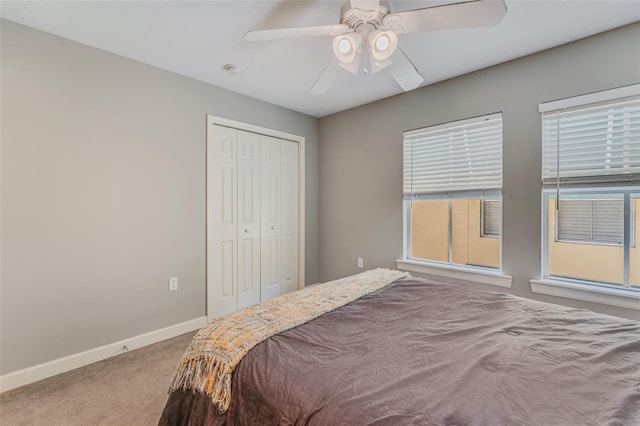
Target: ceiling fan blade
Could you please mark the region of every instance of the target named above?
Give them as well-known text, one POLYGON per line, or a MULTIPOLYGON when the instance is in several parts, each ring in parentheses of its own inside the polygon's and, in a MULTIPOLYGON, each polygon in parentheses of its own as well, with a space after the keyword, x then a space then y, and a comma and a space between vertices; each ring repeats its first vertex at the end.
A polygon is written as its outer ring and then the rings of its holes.
POLYGON ((414 89, 421 85, 424 81, 424 79, 418 72, 414 65, 406 56, 401 49, 397 49, 393 56, 393 63, 388 68, 389 72, 404 91, 409 91, 414 89))
POLYGON ((352 8, 366 11, 371 10, 377 10, 379 6, 380 2, 379 0, 351 0, 350 2, 352 8))
POLYGON ((346 25, 339 24, 339 25, 314 26, 261 30, 250 31, 245 34, 245 39, 251 42, 255 42, 277 40, 308 37, 329 36, 344 34, 352 30, 346 25))
POLYGON ((331 62, 327 65, 310 90, 310 93, 314 95, 318 95, 326 93, 329 89, 334 83, 342 72, 342 69, 339 65, 338 59, 334 57, 331 62))
POLYGON ((473 0, 464 2, 406 11, 388 15, 384 20, 384 24, 389 26, 398 32, 408 33, 477 27, 492 26, 499 24, 505 15, 507 10, 504 0, 473 0))

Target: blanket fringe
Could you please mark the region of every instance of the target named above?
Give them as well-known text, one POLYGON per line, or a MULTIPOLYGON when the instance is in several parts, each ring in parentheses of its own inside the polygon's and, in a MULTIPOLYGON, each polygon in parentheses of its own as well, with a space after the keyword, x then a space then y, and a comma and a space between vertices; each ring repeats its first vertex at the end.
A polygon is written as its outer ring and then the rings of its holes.
POLYGON ((184 358, 179 364, 170 386, 170 391, 174 391, 179 389, 186 390, 190 389, 206 395, 210 396, 219 413, 222 414, 227 410, 230 403, 232 374, 233 368, 227 363, 221 360, 204 356, 197 358, 184 358))

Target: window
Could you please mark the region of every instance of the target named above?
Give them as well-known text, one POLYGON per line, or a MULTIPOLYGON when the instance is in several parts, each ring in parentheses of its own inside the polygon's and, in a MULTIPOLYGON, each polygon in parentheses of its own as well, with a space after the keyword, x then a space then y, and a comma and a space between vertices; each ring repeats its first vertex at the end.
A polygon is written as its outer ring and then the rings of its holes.
POLYGON ((405 259, 443 263, 473 268, 477 267, 501 269, 501 200, 502 178, 502 115, 498 113, 490 115, 405 132, 403 140, 403 191, 404 195, 405 259))
POLYGON ((640 292, 640 248, 635 247, 640 218, 635 214, 640 206, 640 85, 636 85, 540 105, 543 128, 543 278, 563 281, 587 288, 610 287, 640 292))
POLYGON ((481 236, 492 237, 500 237, 501 219, 501 202, 498 200, 482 200, 482 209, 481 213, 482 217, 482 231, 481 236))

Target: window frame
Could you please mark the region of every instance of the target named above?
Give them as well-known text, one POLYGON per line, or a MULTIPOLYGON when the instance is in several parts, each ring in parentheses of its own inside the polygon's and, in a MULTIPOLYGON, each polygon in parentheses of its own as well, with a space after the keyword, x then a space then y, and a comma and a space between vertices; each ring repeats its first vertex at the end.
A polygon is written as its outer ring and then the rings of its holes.
MULTIPOLYGON (((457 274, 462 273, 468 279, 488 284, 492 284, 507 287, 511 287, 511 277, 502 274, 502 225, 503 219, 502 186, 498 189, 478 189, 447 191, 442 191, 427 193, 406 195, 403 188, 403 259, 398 260, 398 267, 405 267, 408 271, 432 273, 434 268, 441 268, 449 271, 453 271, 457 274), (454 263, 452 254, 453 248, 451 211, 453 200, 480 200, 482 205, 484 200, 499 200, 501 209, 500 216, 500 224, 501 236, 485 236, 489 238, 499 238, 500 252, 500 264, 498 268, 466 264, 465 265, 454 263), (411 209, 413 201, 427 201, 431 200, 449 200, 448 241, 448 262, 411 257, 412 242, 411 237, 411 209), (490 279, 488 283, 486 277, 499 276, 497 280, 490 279), (479 276, 478 280, 474 280, 471 275, 479 276)), ((499 118, 500 122, 500 175, 502 181, 503 165, 503 115, 501 111, 476 117, 453 121, 404 132, 403 139, 403 160, 404 156, 404 144, 407 136, 421 131, 438 131, 449 128, 453 130, 466 125, 499 118)), ((403 164, 403 187, 405 186, 405 168, 403 164)), ((482 234, 483 228, 482 223, 480 229, 482 234)), ((448 272, 443 275, 450 276, 448 272)))
POLYGON ((578 177, 560 178, 561 169, 556 168, 556 179, 545 178, 545 114, 569 109, 573 112, 583 110, 588 111, 595 104, 614 105, 629 99, 635 99, 640 96, 640 84, 620 88, 539 104, 539 112, 543 113, 541 118, 542 130, 542 172, 541 207, 542 211, 541 224, 542 239, 541 250, 541 280, 530 280, 532 291, 539 293, 592 301, 626 307, 634 306, 634 309, 640 309, 640 303, 636 308, 633 301, 626 302, 625 298, 640 299, 640 287, 631 285, 630 278, 631 261, 630 252, 635 246, 635 231, 633 201, 633 195, 640 195, 640 178, 638 174, 598 175, 585 178, 578 177), (624 210, 623 214, 624 228, 623 244, 559 239, 559 215, 555 215, 555 238, 558 242, 574 244, 587 244, 617 247, 622 247, 624 252, 623 261, 623 285, 572 277, 551 275, 549 271, 550 246, 549 241, 549 201, 553 192, 562 199, 562 195, 582 193, 590 196, 600 194, 609 195, 613 193, 622 195, 624 210), (552 179, 554 185, 549 184, 552 179))
MULTIPOLYGON (((542 209, 542 280, 563 282, 590 287, 601 287, 626 290, 640 293, 640 287, 630 285, 630 249, 636 246, 629 244, 628 249, 624 243, 620 245, 601 243, 590 243, 582 241, 566 240, 557 240, 557 224, 558 216, 555 217, 555 225, 554 240, 561 243, 591 245, 597 245, 622 248, 624 252, 623 270, 623 284, 617 284, 565 276, 552 275, 549 270, 549 208, 548 201, 551 195, 557 194, 557 189, 543 188, 541 201, 542 209)), ((624 211, 625 222, 624 239, 632 241, 632 233, 634 232, 633 221, 629 218, 634 217, 631 212, 633 195, 640 194, 640 186, 610 186, 588 187, 580 186, 560 189, 560 194, 574 194, 585 193, 589 195, 601 194, 608 195, 612 193, 621 194, 625 204, 624 211), (628 222, 625 217, 629 217, 628 222)))

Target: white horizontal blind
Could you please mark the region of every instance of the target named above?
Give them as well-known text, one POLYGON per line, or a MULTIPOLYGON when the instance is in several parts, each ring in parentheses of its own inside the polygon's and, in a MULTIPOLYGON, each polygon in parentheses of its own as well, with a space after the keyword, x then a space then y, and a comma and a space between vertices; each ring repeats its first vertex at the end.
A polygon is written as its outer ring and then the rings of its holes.
POLYGON ((624 200, 594 200, 592 204, 593 236, 594 241, 606 242, 619 245, 624 244, 624 200))
POLYGON ((565 241, 577 241, 591 243, 602 243, 620 245, 624 244, 624 200, 607 200, 561 199, 559 203, 558 228, 558 240, 565 241))
POLYGON ((501 214, 501 200, 484 200, 482 203, 482 227, 482 236, 500 236, 501 214))
POLYGON ((543 113, 543 180, 549 184, 558 177, 562 179, 588 178, 592 181, 632 180, 640 177, 640 98, 636 97, 623 101, 581 107, 565 110, 547 111, 543 113), (559 174, 558 172, 558 150, 559 155, 559 174))
POLYGON ((501 189, 502 185, 502 117, 500 113, 487 116, 425 128, 404 133, 403 152, 403 191, 405 195, 412 195, 469 190, 501 189))
POLYGON ((592 217, 591 200, 567 200, 561 199, 559 203, 558 226, 558 240, 583 241, 590 241, 592 238, 592 217))

